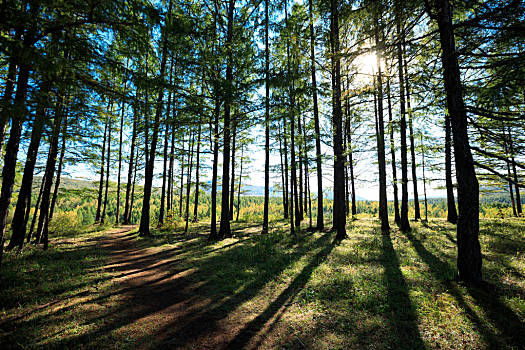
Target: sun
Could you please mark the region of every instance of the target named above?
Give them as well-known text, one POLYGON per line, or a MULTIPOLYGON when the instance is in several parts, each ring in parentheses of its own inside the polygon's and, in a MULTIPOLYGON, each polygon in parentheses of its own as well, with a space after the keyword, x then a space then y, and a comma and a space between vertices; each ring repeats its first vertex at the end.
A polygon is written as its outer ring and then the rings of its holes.
POLYGON ((363 82, 368 82, 372 81, 373 76, 377 71, 377 55, 373 52, 368 52, 370 53, 363 54, 359 56, 352 62, 352 66, 353 66, 357 75, 357 80, 363 82))

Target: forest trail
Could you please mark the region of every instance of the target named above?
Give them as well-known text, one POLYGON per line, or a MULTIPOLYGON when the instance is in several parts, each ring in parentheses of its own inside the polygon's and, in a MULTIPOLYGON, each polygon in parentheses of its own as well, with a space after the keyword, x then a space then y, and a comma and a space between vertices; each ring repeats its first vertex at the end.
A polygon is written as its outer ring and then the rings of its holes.
MULTIPOLYGON (((185 261, 196 255, 206 254, 217 249, 207 249, 206 236, 201 234, 175 235, 175 245, 154 244, 148 239, 137 238, 134 226, 125 226, 120 228, 104 232, 102 236, 96 239, 96 244, 104 253, 107 263, 102 267, 103 271, 111 275, 102 294, 92 299, 90 303, 105 305, 106 311, 91 320, 95 322, 102 321, 102 325, 97 325, 93 331, 74 339, 74 344, 83 343, 88 347, 106 346, 103 339, 107 338, 116 341, 112 347, 118 348, 127 347, 141 349, 164 348, 191 349, 216 349, 237 348, 234 344, 241 344, 248 349, 253 335, 243 330, 258 314, 249 315, 243 307, 230 308, 225 305, 232 304, 231 300, 226 301, 224 297, 212 298, 199 294, 200 289, 206 284, 206 278, 185 261)), ((236 241, 218 249, 227 248, 243 241, 235 239, 236 241)))

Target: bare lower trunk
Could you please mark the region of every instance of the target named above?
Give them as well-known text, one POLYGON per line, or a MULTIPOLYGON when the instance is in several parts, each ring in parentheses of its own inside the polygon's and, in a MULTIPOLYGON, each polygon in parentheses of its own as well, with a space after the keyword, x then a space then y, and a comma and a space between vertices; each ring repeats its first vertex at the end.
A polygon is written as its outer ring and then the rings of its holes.
POLYGON ((455 202, 454 194, 454 190, 452 178, 452 133, 450 121, 450 117, 447 112, 445 115, 445 174, 447 197, 447 221, 451 223, 456 224, 458 219, 455 202))

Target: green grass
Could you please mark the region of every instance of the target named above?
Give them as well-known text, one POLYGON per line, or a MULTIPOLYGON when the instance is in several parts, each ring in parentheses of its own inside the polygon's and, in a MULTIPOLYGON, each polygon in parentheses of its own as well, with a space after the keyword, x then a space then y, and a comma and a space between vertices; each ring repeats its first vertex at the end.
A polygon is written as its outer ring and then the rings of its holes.
POLYGON ((456 280, 455 227, 437 218, 427 223, 413 223, 413 232, 405 234, 393 229, 389 237, 380 233, 378 220, 362 218, 350 223, 348 238, 339 243, 333 241, 333 234, 301 232, 295 237, 289 236, 284 222, 274 222, 271 234, 262 236, 258 225, 246 223, 233 224, 236 237, 211 244, 206 241, 207 224, 194 224, 186 236, 179 231, 156 231, 153 238, 135 238, 126 236, 142 253, 140 259, 132 254, 122 265, 104 269, 111 251, 95 244, 105 233, 88 233, 55 242, 47 253, 31 247, 19 255, 8 253, 1 270, 0 311, 0 342, 2 348, 206 348, 319 349, 520 349, 525 343, 525 219, 482 220, 480 238, 484 258, 483 273, 487 285, 475 288, 466 286, 456 280), (137 285, 133 279, 122 285, 122 276, 135 273, 139 268, 146 271, 144 284, 137 285))

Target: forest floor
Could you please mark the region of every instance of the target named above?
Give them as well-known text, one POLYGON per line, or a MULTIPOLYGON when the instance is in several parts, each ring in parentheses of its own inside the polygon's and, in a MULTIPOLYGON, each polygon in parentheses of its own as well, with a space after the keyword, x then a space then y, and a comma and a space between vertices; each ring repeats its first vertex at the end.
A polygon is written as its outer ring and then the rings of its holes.
POLYGON ((193 224, 190 233, 156 231, 153 238, 137 238, 134 227, 130 226, 54 239, 48 252, 30 246, 20 254, 8 253, 0 270, 0 348, 137 349, 397 349, 519 349, 525 346, 525 219, 482 220, 480 237, 484 259, 483 271, 486 285, 475 288, 465 286, 455 280, 455 228, 443 220, 434 219, 427 223, 413 223, 413 232, 404 234, 393 228, 390 236, 380 234, 378 221, 371 218, 361 218, 349 224, 348 239, 335 243, 333 234, 302 231, 295 238, 289 235, 283 222, 273 223, 271 234, 261 236, 259 224, 233 223, 234 237, 215 243, 207 243, 207 224, 193 224))

